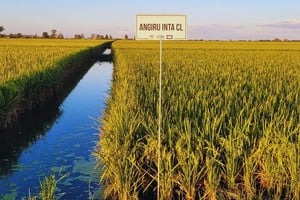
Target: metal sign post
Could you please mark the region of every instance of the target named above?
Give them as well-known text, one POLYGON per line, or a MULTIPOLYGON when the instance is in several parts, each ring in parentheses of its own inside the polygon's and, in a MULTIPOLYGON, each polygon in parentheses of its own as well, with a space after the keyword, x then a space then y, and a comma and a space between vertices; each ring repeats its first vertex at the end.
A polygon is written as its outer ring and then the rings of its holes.
POLYGON ((161 154, 160 156, 161 150, 161 126, 162 114, 161 110, 162 106, 162 38, 160 38, 160 62, 159 79, 159 105, 158 128, 158 144, 157 148, 158 150, 157 157, 158 167, 157 165, 158 170, 157 175, 158 178, 157 183, 157 199, 159 200, 160 198, 160 162, 161 154))
POLYGON ((158 132, 157 139, 158 137, 157 152, 157 200, 161 199, 160 198, 160 183, 161 161, 161 136, 162 114, 162 40, 185 40, 187 31, 186 26, 186 15, 136 15, 136 40, 160 40, 160 57, 159 80, 159 100, 158 105, 159 103, 158 116, 158 132))

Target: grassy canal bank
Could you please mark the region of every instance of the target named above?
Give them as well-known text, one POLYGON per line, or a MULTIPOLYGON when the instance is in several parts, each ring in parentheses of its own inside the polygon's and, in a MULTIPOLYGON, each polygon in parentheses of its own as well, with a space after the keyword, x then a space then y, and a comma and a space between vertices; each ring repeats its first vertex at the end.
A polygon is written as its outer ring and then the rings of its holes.
POLYGON ((73 74, 83 70, 95 61, 107 47, 110 47, 110 41, 88 40, 76 40, 28 39, 1 39, 0 52, 0 125, 1 129, 8 126, 23 113, 30 110, 37 109, 44 102, 51 101, 51 97, 57 93, 73 74))

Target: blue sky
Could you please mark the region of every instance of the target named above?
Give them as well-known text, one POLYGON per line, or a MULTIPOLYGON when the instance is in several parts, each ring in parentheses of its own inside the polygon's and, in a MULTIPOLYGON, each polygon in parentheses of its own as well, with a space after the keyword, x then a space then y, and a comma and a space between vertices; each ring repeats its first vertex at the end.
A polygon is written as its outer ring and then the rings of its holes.
POLYGON ((235 39, 270 39, 279 38, 300 39, 300 0, 165 0, 161 1, 155 0, 124 1, 118 0, 53 0, 49 1, 39 0, 1 0, 0 6, 1 10, 0 15, 0 26, 3 25, 5 29, 4 33, 13 33, 36 34, 40 35, 44 31, 49 31, 54 28, 68 37, 72 37, 75 34, 82 33, 89 37, 92 33, 103 34, 110 34, 115 37, 122 37, 127 33, 131 38, 135 33, 135 18, 136 14, 186 14, 188 21, 188 37, 191 39, 218 39, 222 40, 235 39))

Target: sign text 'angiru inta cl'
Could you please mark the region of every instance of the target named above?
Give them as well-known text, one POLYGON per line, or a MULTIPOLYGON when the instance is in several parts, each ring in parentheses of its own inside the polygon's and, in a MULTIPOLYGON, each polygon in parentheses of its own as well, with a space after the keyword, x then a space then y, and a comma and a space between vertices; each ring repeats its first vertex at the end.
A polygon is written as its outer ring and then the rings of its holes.
POLYGON ((141 40, 161 40, 159 39, 168 40, 183 40, 187 39, 186 35, 187 31, 186 26, 186 15, 137 15, 136 18, 136 39, 141 40))

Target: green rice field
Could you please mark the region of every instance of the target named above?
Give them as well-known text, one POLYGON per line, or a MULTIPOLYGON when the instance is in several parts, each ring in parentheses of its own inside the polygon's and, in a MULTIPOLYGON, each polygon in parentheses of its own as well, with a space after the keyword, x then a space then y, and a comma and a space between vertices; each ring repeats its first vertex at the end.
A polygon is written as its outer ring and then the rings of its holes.
POLYGON ((63 75, 68 69, 73 64, 79 63, 90 54, 94 48, 99 47, 107 41, 85 40, 72 40, 30 39, 0 39, 0 120, 0 124, 9 122, 12 115, 19 115, 20 109, 18 104, 24 104, 25 101, 30 106, 32 99, 39 95, 40 92, 48 88, 52 88, 58 85, 63 80, 63 75))
POLYGON ((162 133, 160 149, 158 147, 159 42, 131 41, 118 41, 113 43, 114 63, 114 71, 111 95, 102 123, 98 148, 95 154, 104 166, 101 182, 105 184, 104 196, 119 199, 136 199, 156 196, 158 171, 158 150, 160 150, 160 195, 162 199, 300 199, 300 47, 300 43, 292 42, 219 42, 173 41, 163 42, 162 99, 162 133))

